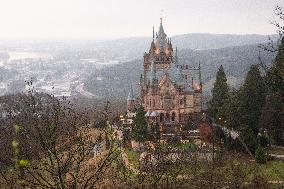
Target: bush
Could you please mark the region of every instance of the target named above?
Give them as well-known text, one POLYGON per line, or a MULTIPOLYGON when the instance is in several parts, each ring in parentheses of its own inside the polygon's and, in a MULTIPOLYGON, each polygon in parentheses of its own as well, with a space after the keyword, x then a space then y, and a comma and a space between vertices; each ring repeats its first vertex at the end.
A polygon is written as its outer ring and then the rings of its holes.
POLYGON ((268 143, 268 139, 265 135, 261 134, 260 133, 257 137, 257 140, 259 144, 263 147, 267 147, 268 143))
POLYGON ((266 163, 267 159, 266 160, 266 155, 262 147, 260 146, 262 145, 259 145, 255 153, 255 159, 257 163, 261 163, 262 164, 266 163))

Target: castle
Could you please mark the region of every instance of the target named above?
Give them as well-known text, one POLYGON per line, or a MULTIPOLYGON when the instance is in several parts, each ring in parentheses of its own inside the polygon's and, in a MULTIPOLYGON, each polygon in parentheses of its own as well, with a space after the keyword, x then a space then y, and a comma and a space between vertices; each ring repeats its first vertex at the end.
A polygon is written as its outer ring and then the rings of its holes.
POLYGON ((153 27, 153 39, 148 53, 145 52, 144 57, 144 64, 143 62, 144 71, 140 78, 140 86, 139 97, 135 99, 132 88, 132 86, 127 100, 128 116, 129 121, 136 115, 133 112, 136 104, 142 105, 146 113, 145 115, 149 124, 158 123, 162 131, 173 131, 179 126, 185 123, 186 120, 190 117, 194 117, 202 111, 202 86, 200 65, 196 68, 191 67, 187 64, 179 64, 177 48, 174 53, 171 39, 167 37, 163 27, 162 18, 161 19, 159 29, 156 35, 153 27))

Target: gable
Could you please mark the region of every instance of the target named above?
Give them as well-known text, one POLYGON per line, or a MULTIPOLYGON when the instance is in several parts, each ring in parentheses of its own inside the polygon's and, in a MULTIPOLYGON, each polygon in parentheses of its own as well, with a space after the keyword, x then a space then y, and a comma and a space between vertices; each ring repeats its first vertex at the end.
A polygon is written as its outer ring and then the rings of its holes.
POLYGON ((159 84, 160 93, 163 94, 174 94, 176 91, 176 89, 173 83, 170 79, 170 78, 165 75, 162 79, 159 84))

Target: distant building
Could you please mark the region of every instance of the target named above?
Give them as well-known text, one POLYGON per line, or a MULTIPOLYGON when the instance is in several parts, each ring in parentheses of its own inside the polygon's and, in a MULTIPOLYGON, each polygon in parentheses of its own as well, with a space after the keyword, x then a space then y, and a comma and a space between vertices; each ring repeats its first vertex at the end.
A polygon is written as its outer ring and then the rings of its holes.
POLYGON ((146 112, 146 116, 149 124, 158 123, 162 131, 174 130, 185 122, 187 118, 191 117, 193 118, 200 114, 202 110, 202 86, 200 64, 197 68, 189 67, 188 64, 184 65, 179 63, 178 58, 177 47, 174 53, 172 45, 171 39, 165 34, 161 18, 158 34, 157 32, 156 35, 153 27, 153 39, 148 53, 145 51, 144 58, 144 71, 140 78, 140 88, 138 102, 135 102, 132 87, 127 100, 128 113, 132 112, 134 109, 134 104, 137 103, 143 106, 146 112))

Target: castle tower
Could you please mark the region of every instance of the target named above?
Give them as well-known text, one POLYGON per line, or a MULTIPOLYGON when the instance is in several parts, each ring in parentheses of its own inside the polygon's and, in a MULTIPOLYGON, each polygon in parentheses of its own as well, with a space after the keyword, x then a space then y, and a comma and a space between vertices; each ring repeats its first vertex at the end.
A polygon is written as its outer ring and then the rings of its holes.
POLYGON ((144 81, 147 82, 147 76, 148 72, 150 69, 152 62, 154 62, 157 70, 160 69, 169 68, 171 63, 173 63, 173 50, 172 45, 170 40, 165 33, 162 21, 162 17, 161 19, 159 29, 160 30, 156 33, 156 37, 155 35, 154 26, 153 29, 153 39, 150 47, 149 52, 144 54, 144 81))
POLYGON ((133 111, 135 107, 135 99, 133 91, 132 85, 130 86, 130 90, 127 100, 127 110, 129 111, 133 111))

